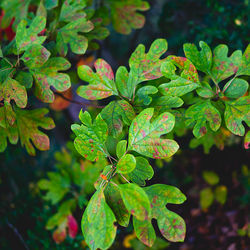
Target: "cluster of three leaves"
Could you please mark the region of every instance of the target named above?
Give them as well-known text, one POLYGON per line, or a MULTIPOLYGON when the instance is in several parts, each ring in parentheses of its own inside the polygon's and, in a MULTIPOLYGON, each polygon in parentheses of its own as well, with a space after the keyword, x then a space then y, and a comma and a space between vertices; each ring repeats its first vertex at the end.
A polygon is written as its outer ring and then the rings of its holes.
POLYGON ((115 238, 116 232, 116 226, 113 225, 116 220, 121 226, 128 226, 131 213, 133 216, 133 224, 137 236, 145 245, 152 246, 156 237, 154 229, 151 223, 152 218, 158 219, 157 220, 159 228, 163 236, 170 241, 183 241, 185 236, 185 223, 181 217, 165 208, 167 203, 181 204, 186 200, 185 196, 175 187, 158 184, 150 186, 145 188, 141 188, 134 184, 130 183, 128 184, 121 184, 117 186, 109 185, 105 190, 99 189, 92 197, 83 215, 82 222, 82 230, 86 241, 91 249, 98 249, 96 248, 106 249, 110 247, 115 238))

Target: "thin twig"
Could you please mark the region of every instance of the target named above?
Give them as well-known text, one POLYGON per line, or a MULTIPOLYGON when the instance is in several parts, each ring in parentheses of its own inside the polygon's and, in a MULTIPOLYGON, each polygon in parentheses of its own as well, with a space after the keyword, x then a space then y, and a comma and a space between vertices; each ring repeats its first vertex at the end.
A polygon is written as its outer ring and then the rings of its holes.
POLYGON ((25 242, 22 236, 18 231, 17 228, 14 227, 8 220, 8 218, 6 221, 8 226, 10 227, 17 236, 19 239, 23 244, 25 248, 25 249, 29 250, 29 248, 25 242))
POLYGON ((225 86, 223 92, 224 94, 225 92, 231 84, 236 77, 236 74, 225 86))
POLYGON ((124 180, 128 183, 131 183, 126 179, 125 175, 124 177, 121 173, 119 173, 124 180))
POLYGON ((57 92, 54 92, 55 95, 57 95, 70 102, 76 104, 83 106, 89 106, 99 108, 104 108, 105 106, 96 105, 92 103, 88 103, 76 101, 66 97, 61 93, 57 92))

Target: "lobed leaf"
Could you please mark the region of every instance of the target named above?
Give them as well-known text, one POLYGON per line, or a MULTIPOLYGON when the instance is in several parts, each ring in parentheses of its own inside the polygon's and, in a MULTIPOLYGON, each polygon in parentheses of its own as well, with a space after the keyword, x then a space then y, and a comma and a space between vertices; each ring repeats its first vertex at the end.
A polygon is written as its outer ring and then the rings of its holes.
POLYGON ((227 46, 222 44, 223 45, 219 45, 214 49, 213 56, 213 62, 211 70, 211 75, 212 75, 215 82, 218 83, 227 78, 237 73, 242 61, 242 52, 239 50, 235 51, 229 58, 228 55, 228 48, 227 46))
POLYGON ((153 108, 148 108, 141 112, 133 121, 130 127, 129 132, 129 143, 128 150, 133 150, 141 154, 149 157, 158 159, 161 158, 166 158, 172 156, 177 151, 179 147, 177 143, 173 140, 167 139, 161 139, 160 136, 164 134, 168 133, 174 128, 175 119, 173 115, 167 112, 160 115, 150 124, 150 119, 152 118, 154 110, 153 108))
POLYGON ((114 77, 113 72, 109 64, 105 61, 102 59, 97 59, 94 65, 96 70, 96 73, 93 72, 91 68, 85 65, 78 67, 78 74, 81 79, 90 83, 86 86, 80 86, 77 90, 78 95, 86 99, 93 100, 98 100, 106 98, 113 95, 118 95, 118 94, 114 81, 114 77))
POLYGON ((108 133, 108 128, 105 122, 99 113, 94 122, 92 124, 91 118, 88 112, 86 111, 83 113, 81 110, 79 117, 83 124, 82 125, 74 124, 71 127, 76 136, 74 143, 75 147, 79 153, 87 159, 91 161, 97 161, 100 157, 109 155, 105 143, 107 139, 108 133))
POLYGON ((23 20, 18 24, 16 34, 16 43, 17 49, 19 53, 26 50, 32 45, 40 45, 45 41, 46 37, 44 36, 38 36, 39 33, 45 28, 46 24, 46 18, 41 16, 36 16, 32 21, 28 28, 27 27, 27 21, 23 20))
POLYGON ((232 133, 237 135, 242 136, 245 134, 245 129, 242 123, 244 121, 246 122, 249 127, 250 125, 250 101, 249 96, 245 96, 233 101, 226 101, 225 103, 226 107, 224 115, 225 122, 227 127, 232 133))
POLYGON ((149 6, 148 2, 140 0, 128 0, 126 1, 109 1, 110 3, 111 13, 111 17, 114 28, 116 31, 122 34, 129 34, 132 30, 133 29, 138 29, 143 27, 145 22, 145 17, 141 14, 137 13, 138 9, 140 11, 144 11, 148 10, 150 6, 149 6))
POLYGON ((122 184, 118 185, 122 199, 125 205, 125 206, 129 212, 130 213, 138 219, 141 220, 146 220, 151 217, 151 212, 150 203, 148 198, 144 190, 135 184, 131 183, 127 183, 129 184, 122 184))
POLYGON ((184 51, 185 55, 194 65, 197 69, 205 73, 207 73, 210 71, 212 64, 212 52, 210 48, 205 42, 201 41, 200 40, 199 45, 201 49, 199 52, 197 48, 194 44, 186 43, 188 44, 184 44, 184 51))
POLYGON ((237 76, 244 75, 248 75, 249 77, 250 73, 250 45, 249 43, 242 57, 242 61, 236 74, 237 76))
POLYGON ((122 133, 124 124, 128 126, 130 125, 135 116, 135 113, 132 106, 126 101, 124 100, 120 100, 118 101, 113 101, 108 104, 101 112, 101 115, 108 125, 109 130, 109 134, 116 138, 117 137, 122 133))
POLYGON ((195 124, 193 129, 193 133, 198 139, 207 133, 207 123, 208 121, 210 127, 213 131, 217 131, 220 127, 221 123, 221 116, 219 111, 214 107, 210 101, 211 100, 205 100, 191 106, 186 110, 185 114, 187 121, 186 119, 186 124, 189 126, 193 124, 195 124))
POLYGON ((86 52, 88 45, 88 39, 84 36, 77 33, 86 33, 90 31, 94 28, 94 26, 91 21, 89 21, 84 18, 81 18, 76 20, 69 23, 60 29, 59 29, 56 40, 56 46, 57 50, 61 56, 66 56, 68 51, 68 43, 73 53, 78 54, 83 54, 86 52))

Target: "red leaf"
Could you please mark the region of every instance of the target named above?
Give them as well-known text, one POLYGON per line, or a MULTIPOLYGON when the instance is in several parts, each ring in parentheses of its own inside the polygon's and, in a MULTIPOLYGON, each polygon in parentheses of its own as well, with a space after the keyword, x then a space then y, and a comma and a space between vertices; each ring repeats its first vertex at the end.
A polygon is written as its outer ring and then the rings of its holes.
POLYGON ((76 219, 71 215, 69 215, 68 218, 68 231, 69 235, 71 238, 75 238, 77 234, 78 230, 78 225, 76 219))
POLYGON ((53 240, 58 244, 62 243, 65 239, 66 237, 66 228, 62 228, 61 230, 61 228, 57 228, 53 233, 53 240))

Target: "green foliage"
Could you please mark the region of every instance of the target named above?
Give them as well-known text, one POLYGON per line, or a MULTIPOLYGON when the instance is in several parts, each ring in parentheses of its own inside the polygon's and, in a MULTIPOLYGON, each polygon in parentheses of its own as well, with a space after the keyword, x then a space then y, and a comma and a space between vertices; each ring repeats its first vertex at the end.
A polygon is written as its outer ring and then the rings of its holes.
POLYGON ((200 205, 203 210, 206 210, 213 204, 214 200, 215 200, 221 204, 222 205, 226 202, 227 198, 227 187, 223 185, 218 185, 220 180, 219 176, 214 172, 212 171, 203 171, 202 173, 203 179, 211 186, 205 188, 200 191, 200 205))

